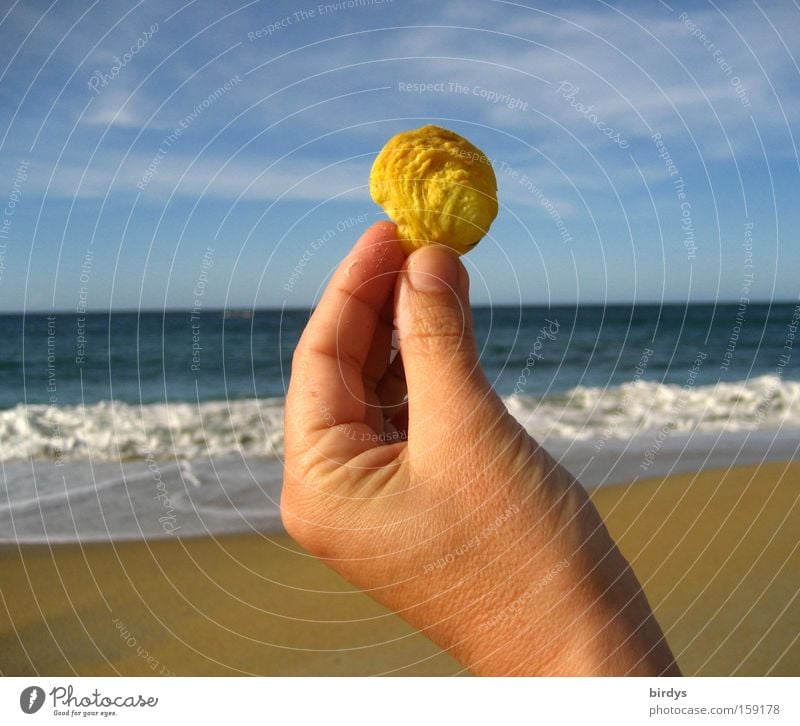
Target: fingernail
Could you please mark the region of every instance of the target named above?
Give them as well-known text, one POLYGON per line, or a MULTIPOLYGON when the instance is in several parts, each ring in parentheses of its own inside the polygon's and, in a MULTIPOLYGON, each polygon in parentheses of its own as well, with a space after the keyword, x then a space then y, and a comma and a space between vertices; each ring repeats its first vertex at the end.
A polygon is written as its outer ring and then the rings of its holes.
POLYGON ((459 264, 456 258, 456 253, 441 245, 433 245, 424 247, 413 253, 410 259, 407 273, 409 283, 416 291, 426 293, 437 293, 458 291, 459 277, 459 264))

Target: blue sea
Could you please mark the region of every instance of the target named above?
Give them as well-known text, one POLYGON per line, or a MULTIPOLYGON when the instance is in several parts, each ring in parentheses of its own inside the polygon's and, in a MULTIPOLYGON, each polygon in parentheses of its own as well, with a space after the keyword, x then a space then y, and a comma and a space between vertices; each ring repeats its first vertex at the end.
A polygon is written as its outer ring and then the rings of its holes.
MULTIPOLYGON (((0 316, 0 455, 4 476, 0 499, 0 539, 51 541, 187 535, 233 531, 269 531, 278 527, 277 502, 281 477, 283 406, 293 349, 309 316, 309 310, 205 310, 199 314, 180 312, 51 313, 0 316)), ((513 415, 591 487, 675 471, 796 456, 800 427, 800 306, 793 304, 701 305, 695 304, 475 308, 473 312, 483 367, 513 415)))

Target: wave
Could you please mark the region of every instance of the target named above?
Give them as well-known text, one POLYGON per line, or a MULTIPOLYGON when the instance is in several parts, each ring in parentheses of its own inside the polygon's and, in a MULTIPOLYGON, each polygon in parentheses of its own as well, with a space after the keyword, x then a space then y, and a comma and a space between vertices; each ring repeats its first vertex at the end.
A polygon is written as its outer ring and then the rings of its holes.
MULTIPOLYGON (((138 459, 170 452, 175 458, 190 460, 201 457, 234 454, 280 459, 283 446, 283 398, 186 403, 134 405, 120 402, 105 402, 84 406, 21 405, 0 412, 0 460, 30 458, 116 460, 138 459)), ((769 375, 738 382, 721 382, 714 385, 685 387, 642 380, 613 387, 577 387, 565 392, 541 396, 515 395, 503 398, 509 410, 534 436, 547 441, 555 439, 603 442, 656 432, 701 432, 800 429, 800 383, 769 375)))
POLYGON ((655 432, 721 432, 768 431, 800 428, 800 382, 785 380, 776 375, 765 375, 738 382, 723 382, 702 386, 684 386, 639 380, 614 387, 577 387, 565 393, 541 396, 511 396, 504 399, 509 411, 534 435, 575 440, 591 440, 595 442, 626 439, 655 432))
POLYGON ((277 458, 283 450, 283 399, 257 400, 207 401, 199 404, 183 403, 133 405, 122 402, 109 401, 83 406, 20 405, 0 412, 0 460, 26 458, 124 460, 161 456, 170 451, 178 458, 189 460, 205 456, 238 453, 277 458))

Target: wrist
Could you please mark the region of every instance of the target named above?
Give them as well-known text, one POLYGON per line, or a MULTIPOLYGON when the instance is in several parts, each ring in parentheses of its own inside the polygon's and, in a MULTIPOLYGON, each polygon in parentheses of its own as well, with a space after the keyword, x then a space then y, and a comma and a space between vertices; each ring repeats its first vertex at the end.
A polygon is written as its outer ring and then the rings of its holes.
POLYGON ((592 567, 579 555, 551 561, 546 567, 535 566, 526 558, 527 552, 520 552, 519 559, 524 560, 502 585, 484 593, 451 591, 456 598, 451 611, 459 614, 441 623, 439 642, 476 675, 548 675, 680 675, 668 646, 636 579, 614 545, 610 543, 611 550, 603 565, 592 567))
POLYGON ((680 675, 665 639, 633 571, 620 553, 582 487, 559 466, 561 481, 543 498, 537 495, 517 505, 504 502, 492 536, 478 537, 479 543, 457 567, 441 574, 440 596, 429 602, 433 609, 416 608, 410 620, 477 675, 680 675), (542 517, 541 512, 551 512, 552 516, 542 517))

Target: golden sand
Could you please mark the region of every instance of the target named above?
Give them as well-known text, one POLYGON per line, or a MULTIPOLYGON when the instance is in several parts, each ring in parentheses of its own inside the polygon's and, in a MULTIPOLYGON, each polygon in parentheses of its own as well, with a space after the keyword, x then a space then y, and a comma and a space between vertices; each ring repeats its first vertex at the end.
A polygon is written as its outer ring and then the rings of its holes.
MULTIPOLYGON (((453 674, 462 671, 458 664, 398 618, 352 588, 285 537, 245 536, 83 546, 27 546, 0 550, 0 670, 3 675, 221 674, 453 674)), ((593 497, 641 580, 685 674, 796 675, 800 672, 800 567, 798 556, 800 464, 772 464, 654 480, 597 491, 593 497)))

